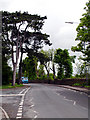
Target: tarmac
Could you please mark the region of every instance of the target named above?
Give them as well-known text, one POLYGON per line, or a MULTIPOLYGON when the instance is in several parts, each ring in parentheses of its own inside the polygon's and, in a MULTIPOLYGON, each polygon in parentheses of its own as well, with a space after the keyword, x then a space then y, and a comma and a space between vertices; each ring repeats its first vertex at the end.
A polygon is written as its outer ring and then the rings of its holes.
MULTIPOLYGON (((78 87, 74 87, 66 85, 58 85, 56 86, 63 87, 69 89, 70 89, 78 91, 83 92, 89 95, 90 95, 90 89, 78 87)), ((0 120, 2 120, 2 118, 7 118, 4 111, 0 108, 0 120)), ((51 85, 53 84, 48 84, 51 85)))

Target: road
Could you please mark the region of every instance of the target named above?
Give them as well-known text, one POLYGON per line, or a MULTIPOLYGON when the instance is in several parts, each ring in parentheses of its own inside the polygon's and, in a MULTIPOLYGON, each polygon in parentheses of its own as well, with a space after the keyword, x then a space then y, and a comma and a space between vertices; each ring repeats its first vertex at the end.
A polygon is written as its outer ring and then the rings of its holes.
POLYGON ((13 90, 3 91, 3 95, 6 95, 2 97, 2 106, 6 111, 8 114, 10 118, 18 118, 21 114, 21 118, 83 118, 88 118, 88 95, 84 93, 72 90, 66 88, 58 87, 53 85, 41 84, 28 84, 28 88, 19 88, 15 90, 13 90), (21 104, 22 106, 22 107, 20 106, 21 104))

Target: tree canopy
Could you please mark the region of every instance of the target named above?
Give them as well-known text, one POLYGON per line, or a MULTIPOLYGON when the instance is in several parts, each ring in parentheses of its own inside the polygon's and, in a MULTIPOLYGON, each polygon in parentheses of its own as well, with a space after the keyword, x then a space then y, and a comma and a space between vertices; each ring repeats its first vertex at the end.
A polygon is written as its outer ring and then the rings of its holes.
POLYGON ((54 58, 54 62, 58 64, 58 78, 60 79, 67 78, 71 77, 73 71, 72 67, 72 63, 71 56, 69 54, 67 49, 61 50, 63 49, 58 48, 60 49, 56 49, 56 52, 54 58))
POLYGON ((27 48, 31 49, 30 48, 35 51, 36 51, 42 47, 42 41, 44 45, 45 44, 51 45, 50 42, 50 40, 48 40, 49 35, 45 34, 47 33, 43 34, 42 35, 41 30, 44 24, 44 20, 48 18, 46 16, 42 17, 38 15, 32 15, 27 12, 22 12, 24 13, 18 12, 17 11, 12 13, 5 11, 3 12, 2 13, 2 37, 3 43, 7 43, 7 46, 6 46, 11 55, 12 59, 13 69, 13 81, 12 85, 15 85, 16 77, 16 71, 17 65, 19 61, 20 53, 21 51, 21 57, 20 62, 22 62, 22 60, 23 48, 27 48))
POLYGON ((73 52, 77 51, 82 53, 83 55, 83 57, 81 59, 87 62, 89 62, 90 60, 90 0, 86 3, 86 7, 84 8, 86 11, 87 12, 82 15, 83 16, 80 20, 80 24, 78 26, 76 30, 77 32, 77 36, 75 40, 77 41, 81 41, 76 45, 78 46, 73 46, 72 49, 72 51, 75 51, 73 52))

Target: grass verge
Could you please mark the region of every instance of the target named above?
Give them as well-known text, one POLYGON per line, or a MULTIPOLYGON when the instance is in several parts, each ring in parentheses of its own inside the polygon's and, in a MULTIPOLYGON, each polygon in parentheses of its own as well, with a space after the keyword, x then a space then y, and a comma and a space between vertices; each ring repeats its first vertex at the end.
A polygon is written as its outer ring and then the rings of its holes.
POLYGON ((12 86, 11 82, 9 85, 4 85, 0 86, 0 89, 4 89, 13 88, 25 86, 23 84, 17 85, 19 84, 15 83, 15 86, 12 86))

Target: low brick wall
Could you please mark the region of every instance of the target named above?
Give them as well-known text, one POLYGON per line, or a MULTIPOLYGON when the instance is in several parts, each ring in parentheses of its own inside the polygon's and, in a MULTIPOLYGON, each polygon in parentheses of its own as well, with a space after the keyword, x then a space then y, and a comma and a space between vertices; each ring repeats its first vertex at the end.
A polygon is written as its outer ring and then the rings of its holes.
POLYGON ((66 85, 73 85, 74 83, 78 83, 82 84, 86 82, 86 79, 65 79, 61 80, 55 79, 54 81, 50 80, 42 80, 36 79, 38 80, 29 80, 29 83, 44 83, 53 84, 66 85))

